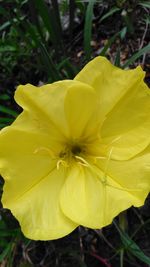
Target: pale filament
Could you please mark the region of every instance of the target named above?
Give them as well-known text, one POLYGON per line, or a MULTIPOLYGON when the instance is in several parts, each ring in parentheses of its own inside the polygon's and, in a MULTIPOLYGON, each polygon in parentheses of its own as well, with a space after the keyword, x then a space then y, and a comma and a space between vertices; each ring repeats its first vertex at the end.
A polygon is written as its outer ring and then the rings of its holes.
POLYGON ((75 158, 81 160, 77 162, 79 163, 78 164, 88 167, 90 167, 90 165, 84 158, 77 156, 75 156, 75 158), (80 161, 81 161, 81 162, 80 163, 80 161))
MULTIPOLYGON (((106 156, 98 156, 94 157, 95 164, 96 163, 98 159, 107 159, 106 156)), ((118 137, 113 140, 113 141, 108 144, 108 147, 113 144, 121 138, 121 136, 118 137)), ((110 151, 114 148, 112 145, 109 153, 108 157, 109 159, 112 153, 112 151, 110 151), (111 153, 110 154, 110 152, 111 152, 111 153)))
MULTIPOLYGON (((105 182, 106 186, 109 186, 118 190, 125 191, 130 191, 128 192, 133 191, 142 191, 140 189, 124 188, 126 187, 123 188, 117 187, 110 184, 108 184, 107 179, 107 174, 109 163, 111 159, 112 152, 114 148, 113 146, 110 150, 106 164, 105 171, 104 170, 104 175, 103 180, 104 178, 104 184, 105 182)), ((117 140, 121 138, 120 137, 118 138, 117 139, 117 140)))
POLYGON ((45 151, 49 153, 48 154, 52 157, 54 157, 54 154, 51 149, 50 149, 46 147, 40 147, 36 149, 35 150, 33 153, 36 154, 41 151, 45 151))
MULTIPOLYGON (((84 159, 80 157, 77 156, 75 157, 83 161, 83 162, 82 166, 83 165, 90 168, 93 172, 95 172, 102 183, 103 184, 107 186, 109 186, 118 190, 131 192, 134 191, 142 191, 139 189, 125 188, 125 187, 123 188, 115 186, 112 185, 108 183, 107 178, 107 174, 110 160, 111 160, 112 153, 114 148, 112 147, 111 147, 108 157, 106 164, 106 166, 104 172, 104 176, 100 178, 99 175, 99 171, 90 164, 84 159)), ((105 158, 106 160, 106 157, 98 157, 101 158, 105 158)))
POLYGON ((69 166, 66 161, 62 160, 58 160, 56 167, 57 167, 57 170, 59 170, 60 166, 61 165, 65 167, 69 167, 69 166))

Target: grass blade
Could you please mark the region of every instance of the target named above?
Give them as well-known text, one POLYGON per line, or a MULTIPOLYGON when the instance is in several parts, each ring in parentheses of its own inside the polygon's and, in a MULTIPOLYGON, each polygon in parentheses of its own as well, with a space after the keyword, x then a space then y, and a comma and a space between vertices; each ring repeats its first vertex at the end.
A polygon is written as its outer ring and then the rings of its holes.
POLYGON ((39 46, 41 53, 41 55, 43 59, 46 66, 46 70, 49 76, 49 78, 52 77, 52 81, 62 80, 61 79, 61 78, 60 74, 54 64, 49 54, 48 53, 48 52, 43 44, 39 42, 39 46))
POLYGON ((0 107, 0 112, 10 115, 16 118, 18 115, 18 113, 11 109, 3 106, 1 104, 0 107))
POLYGON ((113 8, 101 17, 100 22, 101 22, 115 13, 121 10, 117 7, 113 7, 113 8))
POLYGON ((0 117, 0 123, 4 123, 8 124, 13 122, 14 119, 10 118, 5 118, 1 117, 3 118, 0 117))
POLYGON ((94 2, 95 4, 96 0, 90 0, 87 7, 85 18, 84 35, 84 48, 87 61, 88 60, 90 59, 91 53, 91 45, 90 45, 92 33, 92 24, 93 16, 93 12, 94 2))
POLYGON ((6 247, 0 255, 0 262, 2 262, 7 255, 11 252, 12 247, 12 243, 8 243, 7 247, 6 247))
POLYGON ((115 40, 116 38, 119 34, 120 33, 117 33, 115 34, 109 39, 104 47, 100 53, 101 56, 105 56, 106 53, 109 48, 115 40))
POLYGON ((119 32, 118 32, 111 37, 106 44, 100 53, 101 56, 105 56, 106 53, 109 48, 118 36, 120 36, 121 40, 122 39, 125 37, 126 31, 126 27, 125 27, 119 32))
POLYGON ((141 5, 141 6, 146 8, 150 8, 150 2, 148 1, 146 2, 141 2, 137 5, 141 5))
POLYGON ((122 231, 116 223, 115 221, 114 224, 116 228, 117 229, 120 236, 122 242, 126 250, 128 251, 137 258, 141 260, 143 262, 149 265, 150 265, 150 258, 144 254, 142 250, 139 247, 127 234, 122 231))
POLYGON ((115 66, 120 67, 120 46, 117 50, 117 51, 114 63, 115 66))
POLYGON ((144 47, 139 51, 132 56, 122 67, 122 68, 126 68, 127 67, 131 64, 135 62, 135 60, 136 60, 141 56, 146 53, 150 51, 150 44, 149 44, 144 47))
POLYGON ((1 96, 0 94, 0 100, 10 100, 10 96, 6 94, 2 94, 1 96))
POLYGON ((69 60, 69 58, 65 58, 65 59, 61 61, 58 65, 58 70, 61 70, 62 69, 65 74, 65 78, 69 79, 73 79, 78 72, 78 69, 72 64, 71 63, 69 60))
POLYGON ((48 6, 46 5, 44 0, 33 0, 37 9, 38 9, 39 14, 41 17, 46 28, 50 35, 50 38, 54 46, 56 51, 61 48, 62 40, 60 32, 60 26, 59 28, 58 23, 55 17, 55 11, 51 9, 48 10, 48 6))
POLYGON ((36 31, 36 28, 32 25, 29 23, 25 23, 23 24, 25 28, 28 32, 31 38, 31 40, 34 40, 36 47, 40 49, 41 57, 41 59, 44 65, 46 71, 50 80, 51 81, 55 81, 61 79, 61 76, 56 67, 52 59, 45 46, 41 41, 36 31))

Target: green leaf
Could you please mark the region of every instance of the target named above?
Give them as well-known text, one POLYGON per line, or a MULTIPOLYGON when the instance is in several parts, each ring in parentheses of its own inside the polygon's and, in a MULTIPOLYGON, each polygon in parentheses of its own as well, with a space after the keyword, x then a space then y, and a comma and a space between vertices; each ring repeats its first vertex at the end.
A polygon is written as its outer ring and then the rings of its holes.
POLYGON ((109 48, 118 36, 119 36, 123 39, 126 33, 126 28, 125 26, 122 30, 114 34, 108 41, 100 53, 101 56, 105 56, 106 53, 109 48))
POLYGON ((143 252, 135 242, 131 239, 130 239, 128 235, 124 233, 123 235, 122 233, 121 239, 127 250, 136 257, 145 263, 150 264, 150 258, 143 253, 143 252))
POLYGON ((125 38, 127 31, 127 27, 124 27, 120 32, 120 36, 122 40, 125 38))
POLYGON ((140 57, 144 54, 150 51, 150 44, 147 45, 141 49, 139 50, 141 51, 139 51, 132 56, 122 67, 122 68, 126 68, 127 67, 131 64, 132 64, 140 57))
POLYGON ((39 14, 41 17, 46 28, 50 35, 50 38, 55 47, 55 48, 57 52, 57 49, 61 47, 62 43, 62 41, 60 25, 56 19, 58 16, 58 10, 53 9, 51 8, 50 10, 49 6, 47 6, 44 0, 34 0, 34 3, 36 7, 38 10, 39 14))
POLYGON ((0 117, 0 123, 6 123, 7 124, 13 122, 14 119, 10 118, 5 118, 1 117, 3 118, 0 117))
MULTIPOLYGON (((84 2, 83 1, 75 0, 75 3, 77 7, 83 15, 85 14, 86 10, 86 6, 84 2)), ((101 2, 101 0, 98 1, 101 2)))
POLYGON ((106 44, 100 53, 101 56, 105 56, 107 51, 112 44, 115 40, 118 35, 119 37, 120 32, 115 34, 107 41, 107 43, 106 44))
POLYGON ((52 60, 45 46, 40 42, 39 43, 39 47, 41 52, 42 58, 44 61, 46 68, 47 73, 48 73, 50 79, 52 77, 53 82, 54 81, 61 80, 61 76, 52 60))
POLYGON ((140 2, 139 5, 141 5, 141 6, 146 8, 150 8, 150 2, 148 1, 144 2, 140 2))
POLYGON ((3 106, 1 104, 0 106, 0 112, 4 112, 2 113, 8 114, 14 117, 17 117, 18 115, 18 113, 11 109, 3 106))
POLYGON ((17 51, 17 48, 15 46, 7 45, 2 45, 4 46, 0 46, 0 52, 13 52, 17 51))
POLYGON ((3 31, 4 30, 11 25, 10 21, 8 21, 4 23, 0 26, 0 31, 3 31))
POLYGON ((90 0, 88 4, 85 17, 84 34, 84 48, 86 56, 86 59, 89 60, 91 55, 91 44, 92 28, 93 11, 94 3, 97 1, 95 0, 90 0))
POLYGON ((30 23, 26 23, 26 25, 23 24, 26 29, 28 32, 31 38, 31 40, 34 40, 36 47, 40 49, 41 55, 41 60, 43 61, 45 69, 47 73, 49 78, 53 80, 52 81, 60 80, 61 78, 61 76, 56 67, 52 59, 50 54, 48 52, 45 45, 42 43, 36 31, 36 28, 32 25, 30 23))
POLYGON ((64 70, 62 71, 64 71, 66 75, 65 75, 67 79, 73 79, 78 72, 78 69, 72 64, 71 63, 69 60, 69 58, 65 58, 65 59, 61 61, 58 65, 58 71, 62 69, 64 70))
POLYGON ((114 63, 115 66, 120 67, 120 46, 117 50, 117 51, 114 63))
POLYGON ((130 34, 133 34, 135 30, 134 27, 133 23, 131 19, 131 18, 126 10, 123 10, 121 14, 124 21, 125 26, 126 24, 127 30, 130 34))
POLYGON ((122 231, 116 223, 114 223, 116 228, 118 231, 120 235, 121 240, 126 250, 130 252, 133 255, 139 259, 143 262, 149 265, 150 265, 150 258, 144 254, 142 250, 139 247, 126 233, 122 231))
POLYGON ((7 247, 6 247, 0 255, 0 261, 1 263, 4 259, 10 252, 12 248, 12 243, 8 243, 7 247))
POLYGON ((5 94, 1 94, 3 95, 0 95, 0 100, 9 100, 10 99, 9 95, 5 94))
POLYGON ((143 20, 147 25, 150 24, 150 16, 146 15, 144 19, 143 17, 143 20))
POLYGON ((114 8, 110 8, 112 9, 106 13, 106 14, 101 17, 100 22, 101 22, 107 18, 111 16, 115 13, 121 10, 119 9, 121 8, 116 7, 112 7, 114 8))

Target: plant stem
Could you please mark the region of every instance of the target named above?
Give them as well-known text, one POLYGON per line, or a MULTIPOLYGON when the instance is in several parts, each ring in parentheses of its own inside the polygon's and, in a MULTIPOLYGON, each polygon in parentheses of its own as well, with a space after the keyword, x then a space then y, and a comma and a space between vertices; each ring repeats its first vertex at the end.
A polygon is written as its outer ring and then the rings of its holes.
MULTIPOLYGON (((121 230, 123 230, 123 232, 126 230, 127 226, 126 215, 126 211, 125 211, 119 214, 119 225, 121 230)), ((122 248, 120 252, 120 267, 123 267, 124 265, 124 248, 122 248)))

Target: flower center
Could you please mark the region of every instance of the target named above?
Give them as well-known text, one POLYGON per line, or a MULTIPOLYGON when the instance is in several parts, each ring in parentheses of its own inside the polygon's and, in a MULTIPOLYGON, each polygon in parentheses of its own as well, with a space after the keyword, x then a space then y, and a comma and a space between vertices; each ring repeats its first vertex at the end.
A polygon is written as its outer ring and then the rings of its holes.
POLYGON ((74 145, 70 144, 72 145, 68 145, 63 149, 65 150, 63 150, 59 153, 59 157, 62 159, 69 159, 73 158, 77 156, 82 152, 83 152, 83 147, 82 149, 81 145, 73 144, 74 145))
POLYGON ((79 155, 82 151, 81 147, 78 145, 74 145, 73 147, 72 145, 71 151, 73 155, 79 155))
POLYGON ((79 144, 67 144, 65 148, 59 153, 59 159, 57 163, 57 168, 59 168, 61 164, 62 165, 67 167, 73 162, 81 161, 80 158, 82 159, 83 152, 84 154, 85 152, 85 148, 84 150, 83 145, 79 144))

